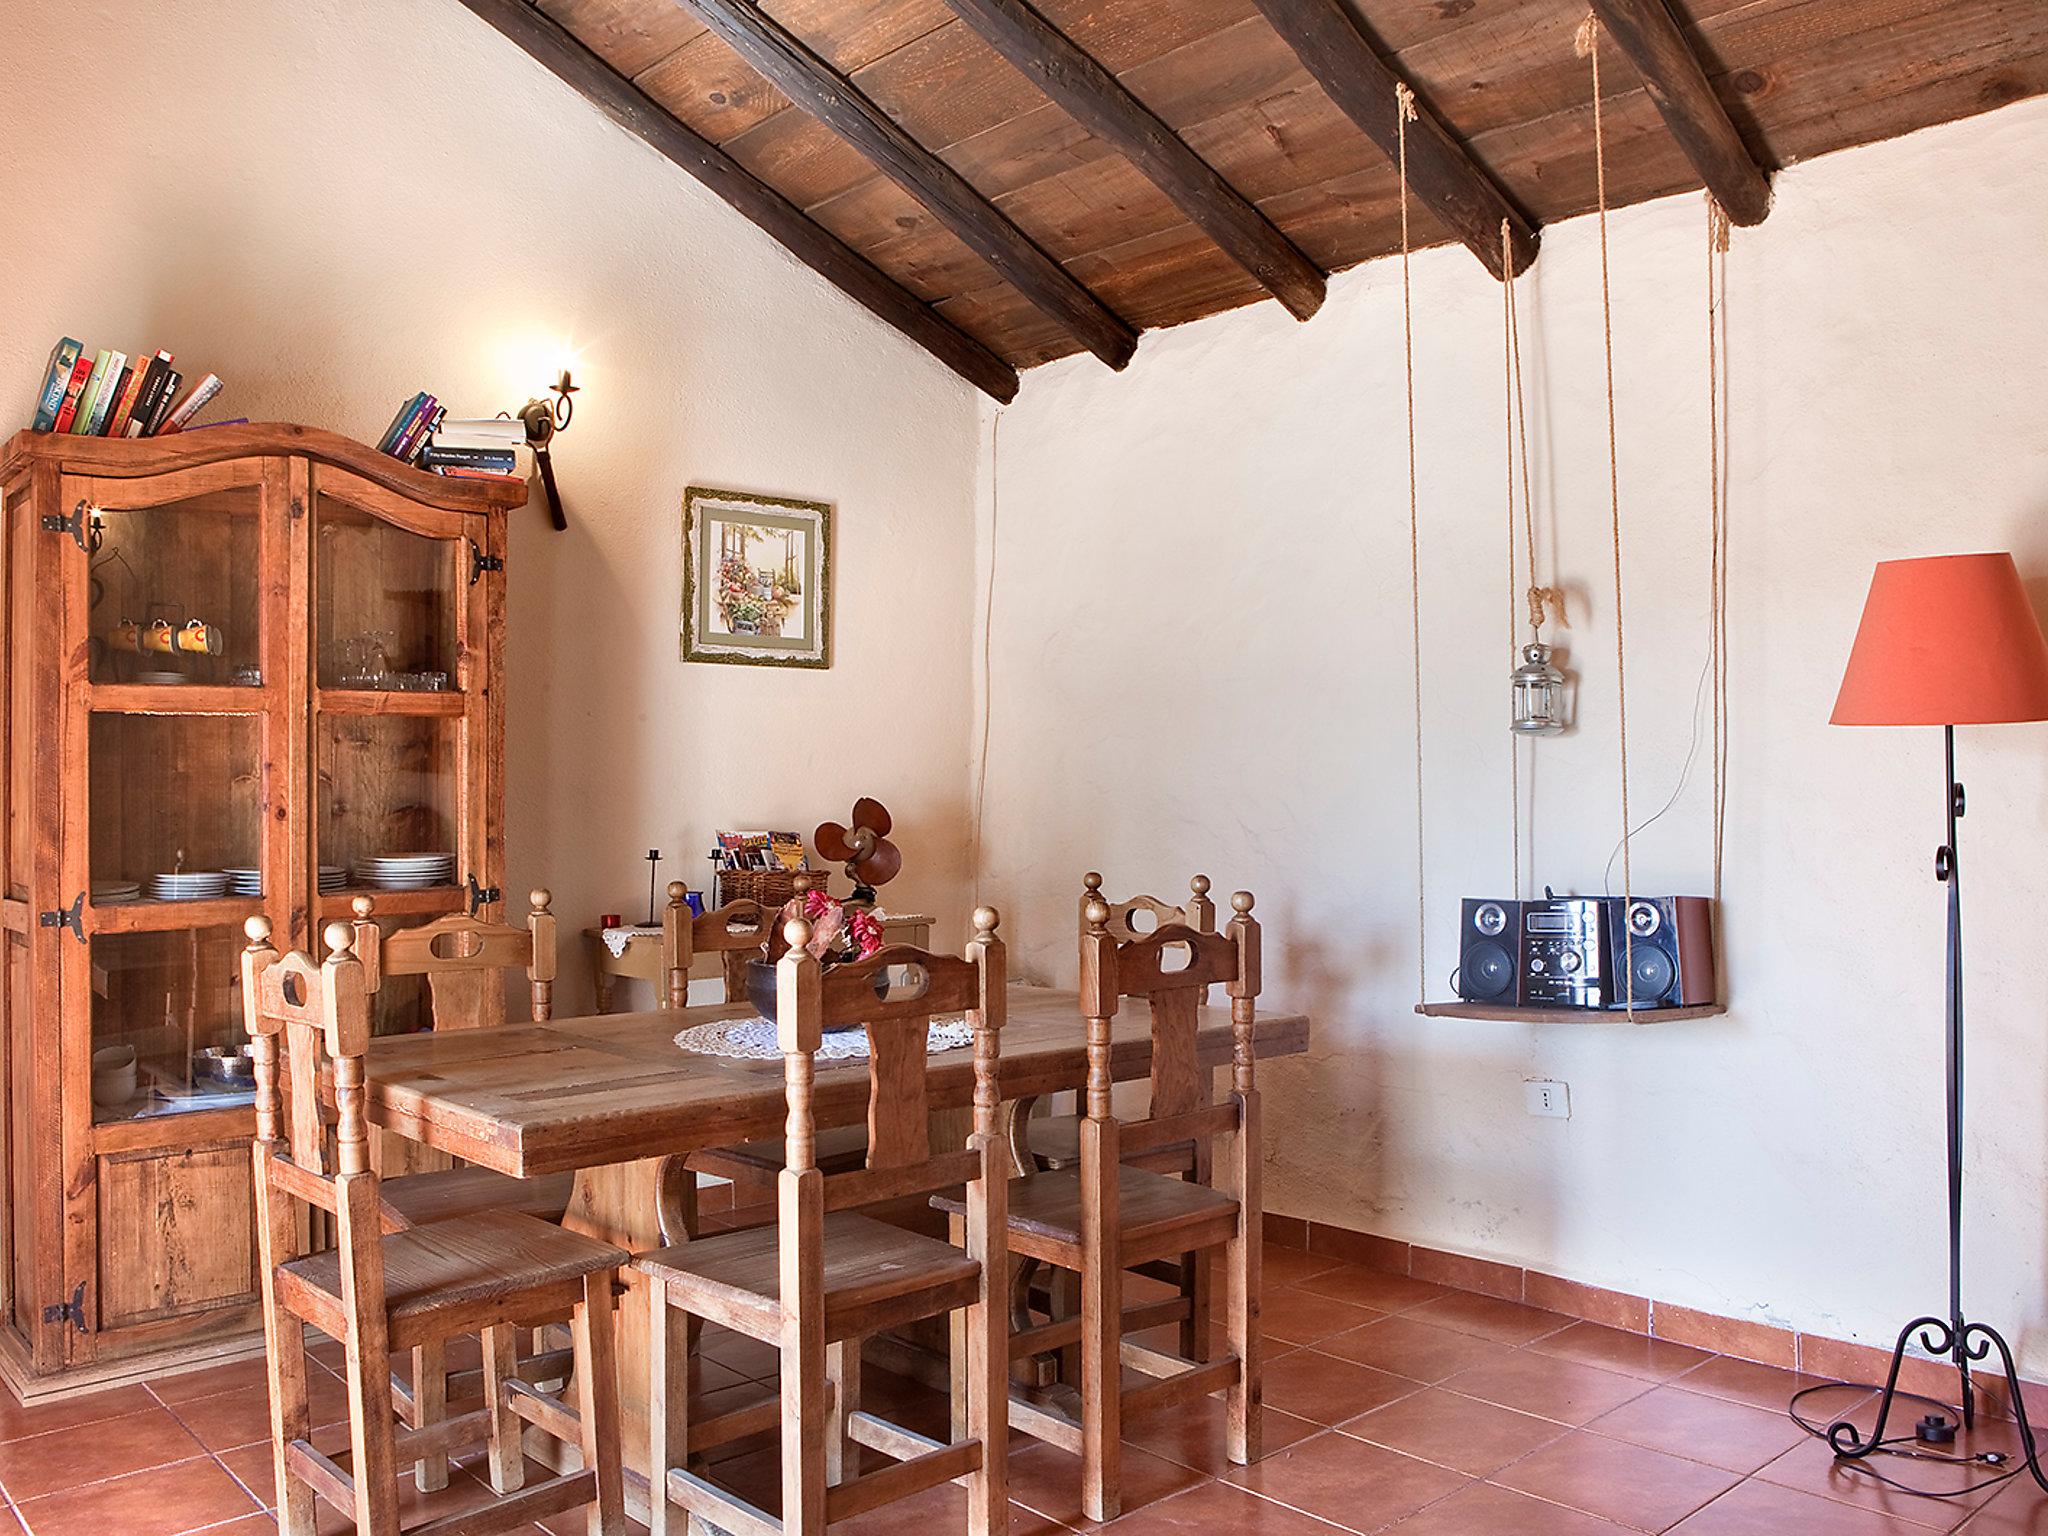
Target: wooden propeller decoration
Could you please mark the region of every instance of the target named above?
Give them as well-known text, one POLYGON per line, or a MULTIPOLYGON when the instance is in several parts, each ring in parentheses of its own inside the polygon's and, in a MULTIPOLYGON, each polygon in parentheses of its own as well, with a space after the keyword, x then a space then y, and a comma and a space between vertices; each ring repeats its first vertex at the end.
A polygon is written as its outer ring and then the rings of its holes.
POLYGON ((886 807, 872 797, 860 797, 853 807, 850 828, 835 822, 822 823, 814 831, 814 845, 823 857, 844 862, 849 878, 855 883, 854 900, 874 901, 875 887, 890 881, 902 871, 901 850, 886 837, 894 825, 886 807))

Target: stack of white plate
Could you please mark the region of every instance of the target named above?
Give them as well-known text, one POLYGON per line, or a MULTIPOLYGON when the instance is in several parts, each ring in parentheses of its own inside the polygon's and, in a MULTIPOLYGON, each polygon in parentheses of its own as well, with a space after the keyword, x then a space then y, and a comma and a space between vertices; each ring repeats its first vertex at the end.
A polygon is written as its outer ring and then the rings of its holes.
POLYGON ((261 872, 259 868, 229 866, 222 871, 227 878, 229 894, 244 897, 261 897, 263 893, 261 872))
POLYGON ((135 680, 139 685, 154 686, 176 686, 185 684, 190 680, 184 672, 165 670, 145 670, 136 672, 135 680))
POLYGON ((136 901, 141 898, 141 888, 138 882, 111 880, 93 882, 91 888, 91 902, 95 907, 136 901))
POLYGON ((318 870, 318 888, 321 894, 328 894, 344 890, 348 887, 349 881, 348 871, 344 867, 337 866, 319 865, 318 870))
POLYGON ((399 853, 359 859, 354 866, 355 879, 360 884, 375 888, 398 890, 422 889, 451 883, 454 872, 454 856, 450 854, 424 853, 399 853))
POLYGON ((152 875, 149 881, 149 895, 151 899, 161 901, 180 901, 218 899, 227 893, 228 877, 224 872, 195 872, 163 873, 152 875))

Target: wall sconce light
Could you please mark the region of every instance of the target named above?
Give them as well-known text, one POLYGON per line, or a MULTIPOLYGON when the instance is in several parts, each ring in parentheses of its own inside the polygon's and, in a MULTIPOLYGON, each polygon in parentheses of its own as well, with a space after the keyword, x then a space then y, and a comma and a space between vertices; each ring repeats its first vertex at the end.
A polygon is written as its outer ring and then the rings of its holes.
POLYGON ((527 443, 534 453, 548 503, 552 527, 558 531, 566 530, 566 519, 552 468, 550 446, 554 436, 568 427, 573 417, 573 396, 579 388, 572 381, 570 371, 565 368, 543 397, 531 398, 516 415, 523 425, 527 443))
POLYGON ((1511 728, 1516 735, 1543 736, 1560 734, 1565 728, 1565 678, 1551 662, 1551 647, 1536 641, 1523 647, 1524 662, 1511 673, 1513 708, 1511 728))

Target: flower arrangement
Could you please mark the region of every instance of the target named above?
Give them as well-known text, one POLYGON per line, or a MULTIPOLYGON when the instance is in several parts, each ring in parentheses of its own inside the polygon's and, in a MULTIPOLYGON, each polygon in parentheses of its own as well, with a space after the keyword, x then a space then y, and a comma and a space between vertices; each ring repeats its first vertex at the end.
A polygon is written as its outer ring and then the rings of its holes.
POLYGON ((884 947, 883 928, 870 909, 850 906, 816 888, 791 899, 782 909, 776 926, 801 916, 812 924, 812 936, 806 948, 821 964, 830 965, 867 959, 884 947))

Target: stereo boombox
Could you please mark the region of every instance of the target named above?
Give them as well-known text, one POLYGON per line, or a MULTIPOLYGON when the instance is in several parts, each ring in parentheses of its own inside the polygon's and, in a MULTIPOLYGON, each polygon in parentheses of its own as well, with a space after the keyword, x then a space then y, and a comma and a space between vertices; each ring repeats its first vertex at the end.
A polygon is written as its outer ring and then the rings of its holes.
POLYGON ((1538 900, 1466 899, 1463 904, 1457 991, 1463 1001, 1537 1009, 1650 1010, 1711 1004, 1717 997, 1710 899, 1690 896, 1553 897, 1538 900))

